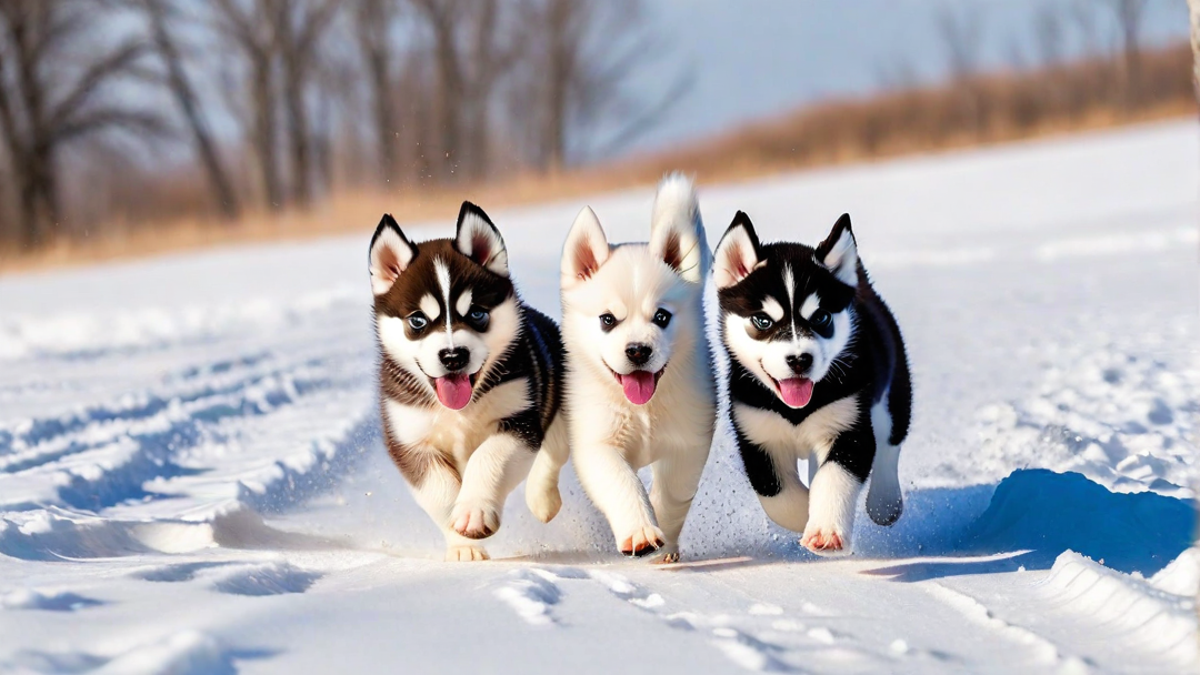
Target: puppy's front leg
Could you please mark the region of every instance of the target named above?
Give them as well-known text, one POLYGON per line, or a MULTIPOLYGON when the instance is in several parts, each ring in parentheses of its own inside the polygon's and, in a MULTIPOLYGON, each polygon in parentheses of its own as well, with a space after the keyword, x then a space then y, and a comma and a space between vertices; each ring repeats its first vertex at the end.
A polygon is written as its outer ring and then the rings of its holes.
POLYGON ((457 470, 444 455, 432 449, 410 451, 405 463, 401 464, 402 471, 412 487, 414 498, 442 532, 447 546, 445 561, 472 561, 487 560, 488 556, 483 547, 455 532, 449 525, 452 508, 460 490, 461 481, 457 470))
POLYGON ((491 536, 499 529, 501 514, 506 497, 527 475, 535 456, 535 451, 524 439, 514 433, 500 432, 488 438, 475 451, 468 460, 460 490, 450 515, 449 522, 456 533, 470 539, 481 539, 491 536))
POLYGON ((820 555, 838 555, 850 552, 852 530, 858 497, 869 472, 875 455, 875 442, 869 419, 860 420, 857 426, 840 434, 825 455, 811 485, 811 512, 800 543, 820 555))
POLYGON ((639 477, 617 447, 598 443, 583 443, 572 447, 572 457, 582 486, 590 498, 609 521, 618 549, 626 555, 645 555, 665 545, 664 535, 658 526, 645 489, 639 477))
POLYGON ((664 534, 665 544, 657 561, 664 563, 677 562, 679 558, 679 538, 696 492, 707 457, 707 448, 701 450, 680 448, 669 453, 653 464, 653 480, 650 498, 654 513, 664 534))

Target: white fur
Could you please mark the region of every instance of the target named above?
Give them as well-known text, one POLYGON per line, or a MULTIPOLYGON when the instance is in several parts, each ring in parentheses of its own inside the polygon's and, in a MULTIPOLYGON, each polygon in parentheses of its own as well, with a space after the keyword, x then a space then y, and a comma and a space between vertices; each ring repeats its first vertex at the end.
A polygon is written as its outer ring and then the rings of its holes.
POLYGON ((785 311, 783 307, 775 298, 769 296, 763 300, 762 307, 762 311, 768 315, 773 321, 778 322, 784 317, 785 311))
POLYGON ((468 212, 459 224, 455 244, 456 249, 468 257, 475 259, 482 265, 498 275, 509 276, 508 256, 505 245, 498 231, 476 214, 468 212), (474 251, 474 243, 476 239, 481 237, 487 242, 488 250, 484 252, 474 251))
POLYGON ((377 295, 384 295, 392 286, 398 277, 410 264, 415 254, 411 246, 393 229, 385 227, 373 243, 369 256, 369 268, 373 293, 377 295))
POLYGON ((563 337, 568 351, 567 408, 581 412, 570 417, 570 445, 576 471, 586 492, 609 521, 617 546, 662 540, 661 556, 676 555, 679 536, 710 449, 715 413, 715 387, 704 327, 702 292, 708 257, 695 197, 685 179, 675 176, 665 180, 655 203, 652 238, 660 244, 628 244, 611 249, 591 209, 581 212, 568 236, 563 257, 563 337), (633 341, 651 346, 652 360, 640 369, 655 371, 665 367, 652 400, 641 406, 628 402, 613 374, 634 371, 623 350, 633 341), (672 230, 684 245, 680 273, 663 263, 661 245, 672 230), (648 495, 635 471, 647 465, 652 467, 653 487, 648 495), (654 325, 651 320, 660 307, 674 314, 665 330, 654 325), (621 322, 607 334, 601 328, 600 315, 611 312, 621 322), (597 269, 583 269, 578 261, 591 258, 601 261, 597 269))
POLYGON ((810 466, 815 466, 826 457, 834 439, 842 432, 852 426, 858 412, 858 396, 850 396, 831 403, 815 412, 798 425, 793 425, 781 416, 770 411, 736 403, 732 406, 734 421, 750 441, 758 445, 769 454, 779 474, 781 485, 780 493, 771 497, 758 496, 763 509, 774 522, 793 531, 802 532, 809 519, 809 490, 800 480, 797 469, 798 460, 807 459, 810 466))
POLYGON ((823 260, 817 261, 834 273, 839 280, 850 286, 857 286, 857 268, 858 258, 855 240, 849 229, 843 229, 837 241, 823 260))
POLYGON ((814 477, 810 489, 810 504, 809 517, 801 542, 820 555, 845 555, 852 551, 852 530, 857 499, 862 487, 862 482, 837 463, 830 462, 821 464, 814 477), (813 539, 827 538, 835 534, 841 541, 841 548, 837 550, 823 551, 813 549, 813 539))
MULTIPOLYGON (((499 421, 529 407, 528 382, 522 378, 498 386, 460 411, 444 408, 406 405, 390 399, 384 401, 388 433, 396 441, 405 445, 408 452, 436 453, 449 459, 462 480, 437 467, 428 471, 420 485, 413 486, 414 497, 442 531, 447 543, 447 560, 474 560, 487 559, 481 543, 460 534, 485 525, 493 531, 498 528, 505 498, 529 472, 535 453, 510 435, 496 435, 499 421)), ((556 448, 556 455, 566 453, 556 448)))
POLYGON ((752 271, 762 264, 756 257, 753 242, 744 226, 740 225, 729 230, 722 238, 714 255, 714 283, 719 290, 731 287, 743 280, 752 271))
POLYGON ((819 294, 814 292, 807 297, 800 307, 800 315, 806 320, 810 319, 820 306, 820 299, 819 294))

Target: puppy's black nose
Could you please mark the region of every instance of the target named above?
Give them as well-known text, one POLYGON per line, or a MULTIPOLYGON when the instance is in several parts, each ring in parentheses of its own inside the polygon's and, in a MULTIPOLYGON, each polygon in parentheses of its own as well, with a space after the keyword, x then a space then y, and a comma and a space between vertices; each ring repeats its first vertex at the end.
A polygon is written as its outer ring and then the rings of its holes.
POLYGON ((462 347, 457 347, 453 349, 443 349, 438 352, 439 359, 447 371, 453 372, 461 370, 468 364, 469 358, 469 353, 467 349, 462 347))
POLYGON ((636 343, 627 345, 625 352, 630 362, 636 366, 641 366, 646 364, 650 359, 653 352, 652 348, 648 345, 636 343))
POLYGON ((803 375, 807 373, 811 367, 813 362, 812 354, 804 353, 799 355, 789 355, 786 359, 787 364, 794 374, 799 375, 803 375))

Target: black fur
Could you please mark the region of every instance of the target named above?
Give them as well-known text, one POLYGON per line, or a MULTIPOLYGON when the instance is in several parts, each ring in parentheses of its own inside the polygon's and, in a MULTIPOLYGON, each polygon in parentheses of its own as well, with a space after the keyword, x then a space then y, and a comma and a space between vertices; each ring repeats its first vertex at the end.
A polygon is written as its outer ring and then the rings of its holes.
MULTIPOLYGON (((796 332, 809 335, 818 331, 807 324, 799 313, 799 305, 815 290, 821 299, 821 309, 835 314, 851 308, 856 318, 853 336, 829 373, 814 385, 811 401, 799 410, 787 406, 778 395, 745 367, 730 350, 730 402, 772 412, 796 426, 829 403, 860 393, 860 408, 854 424, 837 437, 825 461, 837 463, 863 482, 870 473, 876 447, 869 409, 886 395, 892 422, 889 444, 899 445, 907 436, 911 413, 911 389, 907 358, 898 325, 883 300, 877 295, 861 262, 857 263, 857 287, 846 285, 818 261, 824 259, 844 231, 850 231, 849 216, 841 217, 828 238, 816 248, 794 243, 760 244, 747 215, 740 211, 729 228, 745 227, 760 264, 736 284, 718 291, 721 313, 749 317, 761 311, 763 300, 768 296, 784 301, 789 297, 781 272, 785 264, 792 268, 795 306, 784 308, 785 318, 753 337, 760 339, 790 339, 794 322, 796 332)), ((751 485, 760 496, 773 497, 783 489, 780 474, 770 455, 750 440, 733 419, 740 454, 751 485)), ((728 346, 725 323, 721 321, 722 341, 728 346)))

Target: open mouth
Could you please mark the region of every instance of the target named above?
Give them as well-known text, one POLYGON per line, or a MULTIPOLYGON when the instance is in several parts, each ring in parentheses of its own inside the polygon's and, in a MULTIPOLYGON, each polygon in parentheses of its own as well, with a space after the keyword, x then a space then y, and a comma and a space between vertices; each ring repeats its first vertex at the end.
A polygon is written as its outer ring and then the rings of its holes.
POLYGON ((450 373, 441 377, 431 378, 439 401, 442 405, 452 410, 462 410, 471 400, 473 389, 478 373, 471 374, 461 373, 450 373))
POLYGON ((812 380, 802 377, 795 377, 782 380, 770 379, 775 387, 778 396, 789 407, 796 409, 805 407, 811 400, 814 384, 812 380))
POLYGON ((666 365, 656 372, 641 370, 636 370, 624 375, 618 373, 610 368, 613 375, 622 388, 627 400, 637 405, 643 405, 649 401, 655 393, 658 382, 665 370, 666 365))

